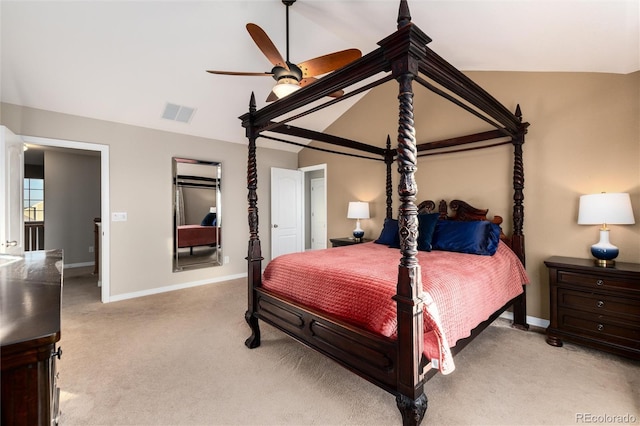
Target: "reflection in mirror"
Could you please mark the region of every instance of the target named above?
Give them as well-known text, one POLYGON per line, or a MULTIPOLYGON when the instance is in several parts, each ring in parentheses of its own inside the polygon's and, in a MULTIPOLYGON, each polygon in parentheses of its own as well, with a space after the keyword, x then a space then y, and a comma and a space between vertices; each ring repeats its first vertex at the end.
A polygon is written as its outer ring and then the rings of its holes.
POLYGON ((173 268, 174 272, 190 269, 209 267, 221 265, 222 254, 221 241, 222 210, 221 201, 221 163, 173 157, 173 193, 174 221, 173 268))

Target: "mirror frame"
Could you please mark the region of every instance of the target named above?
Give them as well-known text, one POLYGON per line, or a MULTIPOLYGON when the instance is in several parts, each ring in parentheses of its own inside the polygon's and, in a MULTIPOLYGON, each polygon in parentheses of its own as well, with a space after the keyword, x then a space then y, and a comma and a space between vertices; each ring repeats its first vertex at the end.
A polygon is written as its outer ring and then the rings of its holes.
MULTIPOLYGON (((192 159, 181 157, 172 157, 173 231, 173 272, 219 266, 223 264, 221 237, 222 221, 221 184, 222 162, 192 159), (185 199, 184 194, 180 195, 179 188, 212 189, 216 192, 208 205, 215 208, 216 222, 212 235, 210 226, 202 226, 201 222, 194 224, 187 224, 191 229, 180 229, 179 218, 180 204, 180 197, 184 206, 185 199), (194 171, 202 166, 213 167, 211 174, 201 175, 188 170, 188 174, 180 170, 179 164, 184 164, 186 168, 193 166, 194 171), (180 247, 179 234, 193 238, 197 245, 180 247), (198 256, 185 262, 188 256, 193 256, 194 249, 204 253, 202 257, 198 256), (204 250, 214 248, 212 253, 208 250, 209 254, 204 250), (204 242, 212 244, 202 244, 204 242)), ((183 212, 188 212, 187 208, 183 206, 183 212)))

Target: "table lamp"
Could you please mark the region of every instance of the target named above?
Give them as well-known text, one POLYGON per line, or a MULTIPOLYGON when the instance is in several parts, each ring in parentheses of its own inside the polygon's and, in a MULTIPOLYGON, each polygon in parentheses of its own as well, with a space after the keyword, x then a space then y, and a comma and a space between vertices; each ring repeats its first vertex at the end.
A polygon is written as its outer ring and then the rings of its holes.
POLYGON ((591 246, 591 252, 595 259, 596 265, 603 267, 613 267, 615 263, 614 259, 619 255, 619 249, 609 242, 609 229, 606 225, 622 225, 635 223, 632 207, 629 194, 625 193, 601 193, 597 194, 582 195, 580 198, 578 220, 578 224, 583 225, 601 225, 600 232, 600 241, 591 246))
POLYGON ((347 217, 350 219, 356 219, 356 227, 353 232, 354 237, 357 242, 361 241, 364 235, 364 231, 360 227, 360 219, 369 219, 369 204, 366 202, 349 202, 348 208, 348 212, 347 217))

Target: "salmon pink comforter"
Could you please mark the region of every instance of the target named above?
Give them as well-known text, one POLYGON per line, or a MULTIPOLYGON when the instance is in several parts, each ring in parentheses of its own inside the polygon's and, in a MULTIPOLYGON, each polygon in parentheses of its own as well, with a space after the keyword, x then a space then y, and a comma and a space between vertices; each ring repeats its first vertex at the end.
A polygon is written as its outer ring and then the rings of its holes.
MULTIPOLYGON (((371 242, 348 246, 278 256, 268 264, 263 275, 263 287, 294 300, 301 304, 330 314, 335 317, 383 336, 395 338, 397 333, 396 303, 392 299, 396 291, 400 250, 371 242)), ((469 336, 472 329, 522 292, 522 285, 530 282, 518 257, 501 241, 495 256, 486 256, 439 251, 418 252, 417 257, 420 265, 425 304, 424 315, 424 353, 428 360, 438 360, 437 366, 444 375, 455 369, 450 349, 458 340, 469 336)))

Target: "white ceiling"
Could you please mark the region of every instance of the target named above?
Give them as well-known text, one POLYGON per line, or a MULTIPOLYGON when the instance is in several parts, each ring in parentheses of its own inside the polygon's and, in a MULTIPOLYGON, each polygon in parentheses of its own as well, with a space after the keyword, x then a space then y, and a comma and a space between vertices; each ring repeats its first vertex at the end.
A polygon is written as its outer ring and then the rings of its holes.
MULTIPOLYGON (((206 69, 261 72, 270 71, 271 65, 257 48, 246 31, 245 24, 251 21, 264 29, 282 54, 286 56, 285 7, 280 0, 228 1, 14 1, 2 0, 0 4, 1 44, 1 100, 8 103, 238 143, 245 143, 244 131, 237 117, 246 112, 251 91, 255 92, 259 107, 263 106, 274 82, 270 77, 239 77, 207 74, 206 69), (174 122, 160 118, 167 102, 193 107, 196 111, 190 123, 174 122)), ((431 48, 461 70, 560 71, 628 73, 640 70, 640 0, 408 0, 413 22, 432 38, 431 48)), ((395 30, 399 0, 298 0, 290 9, 290 61, 296 63, 346 48, 359 48, 364 54, 376 48, 376 43, 395 30)), ((354 103, 355 99, 312 117, 314 130, 323 130, 354 103)))

